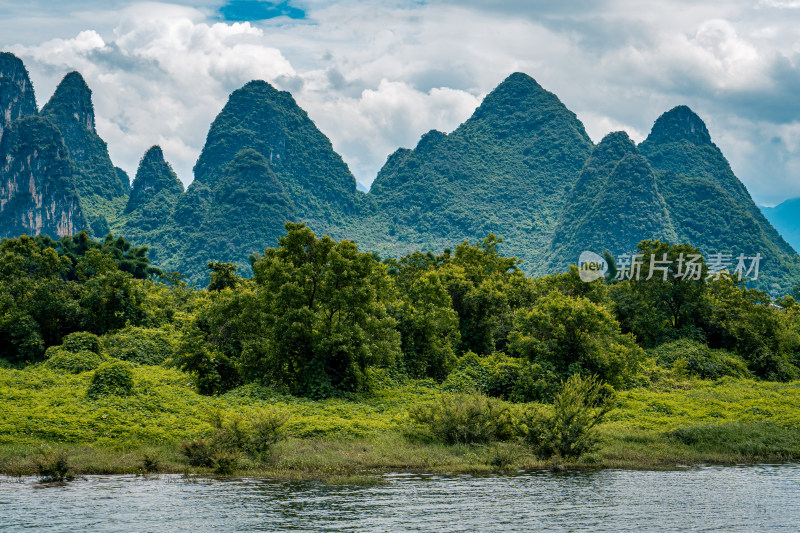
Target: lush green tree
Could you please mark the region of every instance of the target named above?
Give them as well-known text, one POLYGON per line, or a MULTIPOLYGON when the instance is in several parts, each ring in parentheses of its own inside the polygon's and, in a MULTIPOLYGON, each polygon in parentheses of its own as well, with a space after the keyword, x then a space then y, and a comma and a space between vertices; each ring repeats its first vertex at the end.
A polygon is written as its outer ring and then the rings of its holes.
POLYGON ((59 255, 70 259, 69 267, 66 272, 67 279, 76 280, 77 274, 75 267, 80 259, 90 250, 98 250, 111 256, 120 270, 130 273, 135 279, 143 279, 160 275, 162 271, 150 265, 150 261, 147 255, 149 251, 148 247, 136 247, 122 237, 115 237, 111 234, 107 234, 103 242, 92 239, 87 231, 82 231, 73 236, 66 235, 57 241, 46 235, 38 235, 35 240, 42 249, 51 248, 55 249, 59 255))
POLYGON ((80 299, 80 305, 84 314, 83 319, 84 330, 100 334, 124 327, 128 322, 134 325, 142 324, 146 317, 144 306, 144 293, 132 280, 132 275, 119 269, 111 255, 93 249, 88 251, 79 261, 77 267, 78 278, 83 284, 83 292, 80 299))
POLYGON ((4 239, 0 245, 0 357, 13 361, 41 360, 47 347, 60 344, 63 336, 70 332, 80 330, 82 313, 77 301, 82 287, 64 280, 65 273, 72 267, 69 259, 59 256, 53 248, 40 248, 33 237, 23 236, 16 239, 4 239))
POLYGON ((199 329, 198 325, 193 323, 184 330, 179 349, 181 355, 180 366, 183 370, 196 375, 198 391, 202 394, 208 395, 221 394, 241 384, 241 378, 236 364, 231 358, 222 353, 212 344, 206 341, 206 333, 199 329))
POLYGON ((369 387, 365 369, 372 365, 392 365, 400 355, 400 340, 395 328, 396 322, 387 315, 387 307, 395 298, 392 285, 385 268, 371 254, 359 252, 355 244, 349 241, 336 242, 327 236, 319 238, 303 224, 286 223, 288 234, 279 241, 279 247, 267 250, 254 264, 255 279, 268 312, 268 336, 248 359, 247 366, 264 372, 263 379, 286 384, 294 391, 309 396, 329 395, 335 391, 358 391, 369 387))
POLYGON ((207 267, 210 272, 210 281, 207 289, 210 291, 218 291, 227 288, 235 288, 243 279, 237 275, 238 266, 234 263, 216 262, 208 263, 207 267))
POLYGON ((459 353, 470 351, 481 354, 487 354, 505 349, 515 310, 532 302, 535 296, 531 282, 518 267, 518 259, 505 257, 500 254, 498 248, 502 240, 492 234, 475 245, 465 242, 456 247, 454 255, 440 270, 440 275, 453 301, 453 307, 459 317, 461 340, 459 353))
POLYGON ((436 272, 427 272, 398 286, 401 296, 393 307, 391 314, 397 321, 400 334, 403 357, 403 365, 409 375, 419 378, 431 377, 440 381, 446 377, 455 363, 455 348, 460 340, 458 316, 452 308, 452 301, 441 280, 436 272))
POLYGON ((710 311, 705 327, 709 345, 715 348, 723 348, 742 356, 756 375, 773 380, 785 380, 800 379, 800 370, 792 361, 797 362, 797 355, 800 351, 800 339, 791 331, 798 325, 793 319, 793 313, 787 317, 773 307, 771 299, 765 292, 745 288, 742 284, 731 279, 722 279, 708 283, 708 296, 710 311))
POLYGON ((515 319, 514 328, 509 337, 512 354, 527 358, 534 362, 551 364, 560 375, 565 377, 577 373, 587 376, 595 375, 615 386, 623 385, 635 374, 644 355, 643 350, 636 345, 632 335, 621 333, 619 325, 609 310, 582 297, 574 298, 554 291, 540 299, 531 309, 518 311, 515 319))
POLYGON ((612 285, 611 296, 614 302, 617 317, 621 324, 623 331, 632 332, 642 346, 653 346, 681 337, 702 337, 702 324, 709 311, 706 290, 707 267, 703 261, 700 250, 687 244, 673 245, 667 242, 645 240, 638 245, 637 250, 641 256, 641 269, 637 276, 612 285), (697 274, 692 274, 691 265, 696 264, 697 274))

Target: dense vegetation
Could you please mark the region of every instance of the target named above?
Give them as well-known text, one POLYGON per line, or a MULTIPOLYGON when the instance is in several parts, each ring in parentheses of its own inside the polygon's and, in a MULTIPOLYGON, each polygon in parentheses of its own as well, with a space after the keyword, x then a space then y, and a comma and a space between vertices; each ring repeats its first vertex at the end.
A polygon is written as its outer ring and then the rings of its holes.
POLYGON ((505 237, 509 252, 527 259, 529 271, 540 267, 542 259, 541 252, 549 241, 562 206, 592 148, 592 143, 579 120, 558 98, 525 74, 515 72, 505 80, 487 96, 471 117, 450 134, 432 131, 425 134, 413 150, 400 149, 390 156, 370 189, 370 195, 389 216, 389 234, 399 241, 393 248, 404 253, 420 248, 438 250, 466 239, 474 240, 492 232, 505 237))
POLYGON ((595 148, 577 117, 557 98, 524 73, 513 73, 489 93, 470 118, 452 132, 428 131, 413 150, 401 148, 388 158, 367 195, 356 190, 354 177, 329 141, 288 93, 256 80, 235 91, 211 125, 191 183, 185 192, 157 145, 143 155, 132 190, 126 174, 113 166, 104 142, 96 133, 91 91, 78 72, 68 73, 37 117, 32 87, 21 61, 7 53, 0 58, 0 103, 5 133, 0 155, 7 163, 0 172, 0 236, 46 233, 54 238, 87 229, 96 237, 119 232, 138 246, 149 246, 153 263, 163 269, 180 271, 193 283, 204 284, 206 263, 234 263, 246 278, 253 274, 247 257, 277 243, 287 221, 306 223, 313 231, 351 240, 382 255, 398 258, 421 249, 438 253, 464 240, 475 241, 491 233, 503 238, 502 252, 519 257, 525 272, 539 275, 565 270, 583 250, 629 253, 643 238, 692 243, 705 253, 762 254, 761 275, 754 285, 779 297, 800 281, 800 260, 759 211, 717 147, 702 120, 684 105, 659 116, 648 138, 637 147, 621 132, 611 133, 595 148))
MULTIPOLYGON (((752 406, 756 419, 733 412, 710 418, 675 410, 676 397, 711 394, 733 403, 730 391, 782 391, 784 404, 796 396, 796 384, 775 385, 800 379, 800 307, 790 295, 775 304, 766 294, 730 280, 682 279, 675 270, 646 279, 581 281, 577 271, 533 279, 522 272, 516 259, 500 255, 494 235, 438 254, 416 252, 396 261, 360 251, 352 242, 318 237, 303 224, 288 224, 279 245, 251 258, 254 277, 241 278, 234 263, 210 263, 208 289, 190 289, 176 273, 165 275, 149 267, 145 251, 110 236, 98 243, 85 234, 55 242, 47 237, 7 239, 0 243, 0 368, 0 398, 10 413, 0 428, 0 444, 15 445, 62 442, 112 446, 133 438, 151 446, 185 443, 181 453, 190 464, 228 474, 242 465, 269 463, 283 438, 335 437, 372 438, 390 431, 392 446, 415 448, 415 442, 456 446, 489 445, 479 464, 516 465, 521 457, 597 461, 599 452, 616 461, 647 443, 666 440, 673 449, 693 450, 694 457, 800 457, 797 422, 776 426, 772 417, 779 404, 752 406), (733 423, 753 441, 751 452, 730 442, 733 423), (665 409, 669 427, 659 428, 647 409, 665 409), (47 391, 65 390, 73 399, 54 404, 47 391), (29 412, 19 403, 24 397, 46 411, 29 412), (101 413, 117 422, 97 422, 101 413), (66 405, 75 419, 66 423, 66 405), (769 440, 780 432, 781 444, 769 440)), ((646 240, 638 246, 644 257, 696 253, 691 246, 646 240)), ((168 454, 160 460, 182 461, 168 454)))

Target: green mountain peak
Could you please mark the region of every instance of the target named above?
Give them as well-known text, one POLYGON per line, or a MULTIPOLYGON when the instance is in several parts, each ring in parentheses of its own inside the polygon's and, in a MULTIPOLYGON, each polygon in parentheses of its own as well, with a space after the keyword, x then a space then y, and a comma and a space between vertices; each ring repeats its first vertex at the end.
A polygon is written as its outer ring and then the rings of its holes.
POLYGON ((713 145, 711 137, 705 124, 701 118, 687 106, 680 105, 661 115, 656 121, 645 142, 657 144, 680 141, 684 140, 696 145, 713 145))
POLYGON ((43 115, 58 115, 71 116, 84 127, 95 133, 95 118, 91 90, 80 73, 74 71, 67 74, 59 84, 51 98, 41 111, 43 115))
POLYGON ((646 239, 675 241, 676 233, 666 203, 659 190, 654 171, 625 132, 614 132, 609 134, 594 148, 564 206, 548 252, 547 271, 561 270, 576 262, 580 253, 586 249, 600 254, 604 249, 614 253, 630 253, 639 242, 646 239))
POLYGON ((16 120, 23 117, 37 114, 37 108, 34 91, 27 71, 21 60, 11 53, 5 52, 0 52, 0 138, 2 138, 3 132, 16 120))
MULTIPOLYGON (((76 184, 82 199, 97 199, 102 203, 127 195, 127 188, 120 178, 109 156, 106 143, 100 138, 95 129, 95 117, 91 90, 79 72, 70 72, 61 81, 51 98, 41 111, 41 115, 54 123, 61 132, 70 157, 77 167, 76 184)), ((102 216, 101 209, 97 210, 89 208, 86 215, 91 219, 102 216)))
POLYGON ((131 193, 125 211, 130 212, 146 203, 151 199, 163 193, 174 199, 183 192, 183 186, 170 165, 165 160, 160 146, 154 145, 145 153, 140 162, 132 187, 131 193))
POLYGON ((329 139, 321 132, 288 92, 277 90, 265 81, 256 80, 248 83, 231 94, 227 103, 211 125, 204 148, 194 168, 195 180, 205 184, 213 189, 226 173, 226 166, 245 148, 260 154, 303 216, 303 220, 314 224, 315 231, 332 232, 342 217, 355 213, 358 208, 355 179, 339 154, 335 152, 329 139))
POLYGON ((431 131, 424 135, 414 150, 402 149, 391 155, 373 183, 369 195, 386 215, 392 236, 400 242, 387 244, 386 240, 366 235, 367 244, 387 253, 400 253, 414 249, 442 249, 466 240, 478 240, 493 232, 505 239, 505 252, 520 257, 535 268, 541 265, 542 256, 554 229, 566 195, 577 179, 593 145, 580 121, 555 95, 545 90, 532 77, 515 72, 488 94, 470 118, 449 134, 431 131))

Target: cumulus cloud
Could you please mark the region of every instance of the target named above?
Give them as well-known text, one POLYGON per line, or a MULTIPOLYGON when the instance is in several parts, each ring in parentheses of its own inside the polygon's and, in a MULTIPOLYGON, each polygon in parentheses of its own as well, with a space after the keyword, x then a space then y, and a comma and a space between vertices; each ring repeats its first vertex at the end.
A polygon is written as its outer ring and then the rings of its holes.
MULTIPOLYGON (((278 49, 263 45, 264 31, 247 23, 204 23, 205 14, 194 9, 166 4, 139 4, 125 10, 121 22, 114 31, 113 41, 107 42, 97 33, 91 30, 81 32, 73 39, 53 39, 38 45, 11 47, 26 63, 32 74, 43 73, 46 80, 35 86, 53 85, 69 70, 80 70, 93 90, 98 132, 107 141, 112 159, 133 175, 140 157, 149 146, 159 143, 185 184, 191 181, 191 169, 198 156, 210 124, 225 102, 228 94, 251 79, 270 79, 297 74, 278 49)), ((39 89, 39 100, 44 97, 39 89)))
POLYGON ((663 0, 656 2, 570 0, 562 2, 369 0, 302 0, 270 2, 251 0, 174 0, 168 3, 143 3, 132 0, 112 0, 91 13, 79 2, 46 3, 34 0, 35 9, 7 6, 0 21, 0 44, 21 56, 31 72, 41 105, 67 71, 79 69, 94 92, 99 127, 115 162, 133 174, 140 155, 153 143, 160 143, 184 182, 191 181, 191 169, 203 144, 208 127, 230 92, 252 79, 264 79, 292 93, 347 161, 359 181, 369 185, 388 155, 400 146, 413 147, 423 133, 433 128, 449 132, 470 116, 482 97, 513 71, 527 72, 577 114, 595 142, 612 130, 624 129, 634 140, 642 140, 659 114, 679 104, 689 105, 707 122, 713 137, 758 202, 773 203, 800 193, 800 43, 791 14, 800 4, 791 0, 725 1, 663 0))

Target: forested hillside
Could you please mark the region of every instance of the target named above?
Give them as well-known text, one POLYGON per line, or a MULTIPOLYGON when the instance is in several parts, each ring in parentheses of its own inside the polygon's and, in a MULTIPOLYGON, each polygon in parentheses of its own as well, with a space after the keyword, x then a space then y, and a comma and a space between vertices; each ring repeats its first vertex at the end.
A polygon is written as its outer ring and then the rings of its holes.
POLYGON ((718 253, 761 257, 760 278, 750 282, 776 296, 788 293, 800 280, 800 263, 793 249, 769 223, 731 170, 700 117, 683 105, 658 117, 648 138, 637 147, 622 131, 609 134, 595 147, 580 121, 558 98, 524 73, 513 73, 488 94, 472 116, 451 133, 428 131, 414 149, 400 148, 388 158, 368 194, 357 190, 355 179, 330 142, 288 92, 277 90, 265 81, 252 81, 235 91, 211 125, 191 183, 185 190, 157 145, 144 153, 131 188, 127 175, 111 162, 105 142, 97 135, 91 90, 77 71, 67 74, 41 112, 37 112, 33 89, 21 60, 5 52, 0 58, 0 104, 4 109, 0 155, 6 163, 0 170, 0 235, 43 234, 56 238, 86 229, 97 239, 113 232, 150 249, 153 263, 164 270, 177 271, 203 285, 208 262, 231 262, 246 276, 253 275, 251 257, 278 243, 286 222, 305 223, 316 232, 350 240, 385 257, 398 257, 418 249, 438 253, 494 233, 498 238, 498 250, 518 258, 525 273, 544 274, 567 269, 583 250, 620 254, 633 252, 638 241, 656 239, 696 246, 706 255, 718 253))

